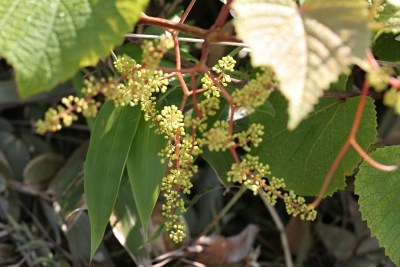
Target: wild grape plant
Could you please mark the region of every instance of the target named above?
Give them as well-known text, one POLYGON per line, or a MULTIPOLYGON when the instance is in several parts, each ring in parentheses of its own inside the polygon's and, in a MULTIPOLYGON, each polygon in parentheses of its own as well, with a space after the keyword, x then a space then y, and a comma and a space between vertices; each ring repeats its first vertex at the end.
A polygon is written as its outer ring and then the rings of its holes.
MULTIPOLYGON (((44 119, 37 122, 36 128, 39 133, 59 130, 77 120, 79 112, 86 116, 95 116, 100 105, 96 99, 99 94, 104 95, 105 100, 113 101, 116 106, 140 106, 145 118, 157 132, 167 140, 167 144, 159 153, 160 161, 169 165, 161 184, 162 211, 165 218, 165 225, 173 242, 180 242, 185 238, 186 230, 181 218, 186 209, 183 194, 190 194, 193 185, 190 180, 197 171, 196 158, 201 155, 206 147, 211 151, 229 151, 234 161, 227 175, 228 182, 242 184, 255 194, 261 194, 273 205, 282 198, 288 214, 307 220, 314 220, 316 216, 315 208, 326 195, 327 188, 346 153, 351 147, 367 162, 379 170, 392 171, 399 169, 397 165, 384 165, 372 159, 356 140, 371 83, 378 93, 383 93, 384 103, 399 113, 400 107, 399 82, 391 68, 381 68, 368 49, 368 17, 372 20, 383 8, 378 7, 381 1, 371 1, 369 9, 364 1, 308 1, 301 7, 282 1, 236 1, 236 12, 240 13, 240 6, 245 11, 236 26, 243 37, 248 38, 250 47, 254 47, 253 61, 262 66, 254 78, 239 87, 232 84, 236 77, 231 77, 236 64, 235 59, 229 55, 222 58, 211 69, 206 64, 211 42, 222 41, 238 41, 236 37, 228 35, 221 30, 227 19, 233 1, 227 0, 211 29, 207 30, 183 24, 195 1, 185 11, 178 23, 142 15, 141 22, 166 28, 172 38, 162 37, 160 41, 154 42, 145 41, 142 46, 143 55, 140 64, 126 55, 117 57, 114 62, 118 77, 98 80, 92 77, 85 80, 84 98, 72 97, 64 98, 59 106, 46 112, 44 119), (253 149, 262 144, 267 125, 252 122, 244 129, 239 130, 234 127, 235 115, 239 109, 249 116, 263 106, 274 91, 281 91, 300 110, 308 96, 312 98, 303 117, 307 115, 332 81, 351 63, 359 63, 367 73, 363 87, 356 93, 360 98, 350 133, 330 167, 316 199, 310 204, 292 190, 286 191, 285 177, 275 177, 265 159, 253 154, 253 149), (260 4, 259 13, 277 9, 279 14, 263 14, 267 16, 290 14, 285 27, 301 36, 291 36, 293 48, 304 60, 299 61, 296 57, 277 54, 283 57, 276 60, 265 59, 264 47, 259 45, 253 37, 250 25, 246 25, 249 15, 247 7, 260 4), (204 39, 200 60, 195 64, 182 67, 178 34, 180 30, 204 39), (162 100, 171 89, 172 79, 178 80, 182 92, 180 104, 164 104, 162 100), (340 8, 345 18, 352 18, 349 24, 331 23, 332 17, 316 16, 322 12, 329 12, 340 8), (160 67, 160 61, 171 48, 175 54, 176 68, 160 67), (291 67, 302 62, 308 71, 295 73, 291 67), (302 38, 302 42, 316 46, 301 46, 296 38, 302 38), (265 62, 271 63, 273 68, 265 67, 265 62), (303 101, 296 98, 300 90, 303 101), (223 112, 224 108, 229 110, 227 115, 223 112), (297 89, 292 93, 293 83, 297 89), (273 70, 280 70, 276 76, 273 70), (277 76, 286 79, 278 81, 277 76), (267 9, 271 4, 275 9, 267 9), (314 32, 317 27, 322 32, 314 32), (294 23, 301 20, 304 24, 294 23), (368 60, 364 62, 365 53, 368 60), (239 154, 238 149, 245 152, 239 154), (329 54, 328 61, 325 54, 329 54)), ((288 36, 277 33, 273 35, 267 32, 264 39, 270 37, 275 49, 286 48, 288 36)), ((345 99, 353 95, 349 92, 324 92, 345 99)), ((272 24, 267 26, 274 30, 277 26, 272 24)))
MULTIPOLYGON (((284 200, 288 214, 295 216, 300 215, 302 219, 314 220, 317 212, 306 204, 304 198, 296 196, 293 191, 286 193, 282 191, 285 187, 284 179, 274 177, 267 166, 259 162, 258 157, 251 156, 251 147, 257 147, 262 141, 264 126, 260 124, 250 124, 247 129, 233 133, 233 118, 220 118, 212 125, 207 124, 208 119, 216 115, 221 108, 221 90, 227 92, 226 88, 231 81, 230 73, 234 71, 236 61, 230 56, 224 57, 208 72, 202 74, 199 87, 192 90, 198 100, 194 105, 192 112, 185 112, 185 106, 178 107, 174 105, 159 106, 156 100, 168 91, 169 80, 177 74, 173 73, 166 73, 157 66, 164 55, 173 45, 172 39, 164 37, 155 42, 145 41, 142 46, 143 60, 141 65, 127 55, 118 56, 114 62, 115 69, 121 76, 116 79, 102 79, 98 82, 93 76, 85 80, 85 97, 81 98, 70 96, 63 99, 57 109, 49 109, 43 120, 36 121, 36 129, 38 133, 60 130, 63 126, 68 126, 77 119, 79 113, 87 117, 95 116, 100 105, 93 97, 101 93, 107 101, 113 101, 115 106, 134 106, 139 105, 144 113, 145 120, 150 120, 158 133, 168 140, 166 147, 159 152, 160 160, 168 163, 168 171, 162 180, 161 195, 164 202, 162 207, 166 228, 174 242, 180 242, 185 238, 186 230, 181 218, 186 209, 182 194, 190 194, 192 186, 191 179, 198 169, 195 160, 202 153, 203 147, 207 146, 210 151, 220 151, 231 150, 237 160, 228 173, 228 181, 243 184, 256 195, 261 190, 273 206, 279 197, 284 200), (240 147, 247 153, 241 160, 235 151, 240 147)), ((235 108, 243 108, 247 114, 254 112, 256 108, 264 104, 270 94, 277 85, 273 72, 269 68, 264 68, 242 88, 236 88, 231 95, 235 108)))

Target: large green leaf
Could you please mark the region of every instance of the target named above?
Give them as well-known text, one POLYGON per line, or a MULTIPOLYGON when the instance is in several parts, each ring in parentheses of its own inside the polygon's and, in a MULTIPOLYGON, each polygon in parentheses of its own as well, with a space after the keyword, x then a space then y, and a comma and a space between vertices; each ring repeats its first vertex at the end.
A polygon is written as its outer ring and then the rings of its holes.
POLYGON ((91 223, 91 255, 93 256, 103 237, 106 226, 111 214, 117 195, 121 179, 133 137, 134 137, 141 117, 141 111, 139 105, 133 108, 129 106, 115 108, 113 102, 106 102, 101 110, 95 122, 90 142, 87 156, 85 164, 85 171, 84 184, 86 201, 91 223))
MULTIPOLYGON (((288 118, 286 110, 287 103, 281 95, 275 93, 269 98, 276 111, 275 117, 266 116, 260 113, 256 113, 251 116, 251 122, 257 122, 265 125, 265 133, 263 137, 263 143, 254 151, 264 163, 268 163, 274 176, 284 178, 288 188, 302 195, 317 195, 329 169, 346 140, 352 126, 359 99, 359 97, 351 98, 346 100, 327 98, 321 98, 313 113, 297 128, 293 131, 287 130, 286 125, 288 118)), ((376 134, 376 116, 373 101, 368 98, 365 108, 359 130, 357 135, 357 139, 361 147, 368 149, 370 145, 374 143, 376 134)), ((351 174, 361 158, 351 147, 345 155, 334 175, 325 195, 330 195, 337 190, 345 187, 345 175, 351 174)))
POLYGON ((0 5, 0 55, 15 67, 17 83, 20 95, 25 97, 51 88, 60 82, 72 77, 80 67, 95 65, 100 58, 106 56, 114 46, 122 42, 125 33, 130 31, 149 0, 57 0, 53 1, 43 0, 1 0, 0 5))
MULTIPOLYGON (((360 208, 363 219, 367 220, 368 225, 371 230, 372 234, 378 238, 380 245, 384 247, 387 254, 397 266, 400 266, 400 227, 399 229, 400 214, 398 210, 400 205, 400 185, 399 181, 400 175, 400 170, 393 172, 383 172, 376 169, 364 161, 361 165, 360 170, 356 177, 355 184, 355 192, 359 197, 360 208)), ((400 154, 400 146, 392 146, 383 148, 371 153, 371 157, 380 162, 387 164, 394 164, 398 161, 400 154)))
POLYGON ((144 230, 146 236, 147 232, 149 220, 155 205, 160 191, 161 181, 165 173, 166 168, 166 164, 161 164, 161 159, 158 154, 166 145, 167 141, 163 136, 156 133, 154 127, 150 129, 151 123, 142 119, 139 125, 139 129, 132 143, 127 162, 127 169, 135 201, 144 230))
POLYGON ((368 23, 368 10, 365 0, 307 0, 299 10, 293 0, 235 0, 232 7, 237 15, 235 23, 238 36, 249 45, 252 50, 252 65, 257 66, 272 66, 280 82, 280 89, 289 102, 289 118, 288 127, 293 130, 313 109, 324 89, 328 88, 329 84, 337 80, 339 75, 349 64, 354 63, 364 65, 363 61, 369 44, 368 23))

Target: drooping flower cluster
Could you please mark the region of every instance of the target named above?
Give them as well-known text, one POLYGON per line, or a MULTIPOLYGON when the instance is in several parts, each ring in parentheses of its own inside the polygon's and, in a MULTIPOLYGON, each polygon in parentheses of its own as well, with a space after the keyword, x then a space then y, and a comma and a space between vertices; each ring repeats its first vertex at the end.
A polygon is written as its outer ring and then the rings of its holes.
MULTIPOLYGON (((246 155, 240 163, 234 163, 228 173, 228 181, 233 182, 237 182, 243 184, 256 195, 260 191, 271 205, 275 205, 279 196, 282 196, 282 191, 286 186, 282 178, 270 177, 267 184, 267 176, 272 176, 268 166, 260 162, 258 157, 246 155)), ((304 220, 315 220, 316 216, 316 210, 307 205, 304 198, 296 195, 293 191, 289 191, 289 193, 284 193, 283 197, 286 209, 289 215, 296 216, 300 215, 300 218, 304 220)))
POLYGON ((68 127, 75 121, 79 119, 77 114, 81 114, 86 117, 95 117, 101 104, 93 98, 101 91, 105 82, 104 78, 97 82, 93 76, 84 81, 84 88, 82 89, 83 97, 71 96, 62 98, 61 103, 55 108, 48 109, 45 114, 43 119, 39 119, 35 124, 36 133, 43 134, 49 131, 55 132, 61 130, 63 125, 68 127))

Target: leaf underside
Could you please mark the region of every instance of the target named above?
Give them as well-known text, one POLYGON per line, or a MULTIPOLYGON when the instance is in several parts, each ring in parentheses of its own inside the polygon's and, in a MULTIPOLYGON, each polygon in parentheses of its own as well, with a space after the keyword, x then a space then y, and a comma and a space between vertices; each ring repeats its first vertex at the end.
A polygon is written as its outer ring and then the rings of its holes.
POLYGON ((20 96, 25 97, 50 89, 57 84, 70 78, 82 67, 96 64, 99 59, 109 54, 112 48, 123 40, 124 34, 130 31, 144 8, 148 0, 61 0, 54 1, 42 0, 1 0, 0 5, 0 56, 5 58, 16 69, 16 79, 20 96))
MULTIPOLYGON (((398 211, 400 204, 400 170, 392 172, 382 172, 365 162, 360 165, 360 170, 355 179, 355 192, 359 197, 360 210, 363 218, 367 221, 368 226, 371 230, 372 234, 378 238, 380 245, 384 247, 386 253, 398 267, 400 264, 400 231, 398 225, 400 218, 400 214, 398 211)), ((394 164, 398 161, 400 154, 400 146, 390 146, 373 152, 370 156, 374 159, 384 164, 394 164)))
POLYGON ((232 6, 237 16, 234 22, 238 36, 252 48, 252 65, 257 66, 272 66, 280 82, 280 90, 289 102, 288 110, 289 114, 288 129, 294 129, 310 113, 325 89, 329 88, 329 84, 337 80, 339 75, 350 63, 357 63, 362 65, 369 44, 368 23, 368 10, 365 1, 361 0, 310 0, 305 2, 301 10, 295 6, 294 1, 274 0, 235 0, 232 6))

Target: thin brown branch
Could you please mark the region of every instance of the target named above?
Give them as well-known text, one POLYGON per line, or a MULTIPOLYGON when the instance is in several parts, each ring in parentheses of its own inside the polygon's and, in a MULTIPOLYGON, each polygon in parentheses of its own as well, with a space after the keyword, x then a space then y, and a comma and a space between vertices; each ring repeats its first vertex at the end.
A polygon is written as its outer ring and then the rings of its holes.
POLYGON ((159 18, 148 16, 143 13, 142 13, 138 22, 138 24, 146 24, 156 26, 158 26, 165 29, 178 31, 182 31, 189 34, 202 38, 203 38, 207 35, 208 31, 204 29, 197 27, 192 26, 177 22, 176 22, 166 19, 159 18))

